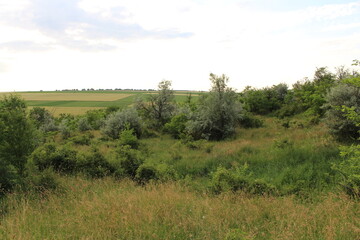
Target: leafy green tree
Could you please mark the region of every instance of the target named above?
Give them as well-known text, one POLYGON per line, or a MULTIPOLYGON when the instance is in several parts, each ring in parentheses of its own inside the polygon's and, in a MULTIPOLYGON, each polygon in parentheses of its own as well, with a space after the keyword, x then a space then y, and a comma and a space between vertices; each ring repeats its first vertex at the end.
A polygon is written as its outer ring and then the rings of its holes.
POLYGON ((149 95, 148 102, 144 102, 142 99, 138 100, 137 104, 137 108, 147 119, 151 121, 151 125, 157 128, 161 127, 170 120, 172 116, 175 109, 174 100, 174 93, 171 87, 171 81, 165 80, 158 83, 158 93, 149 95))
POLYGON ((5 96, 0 102, 0 192, 11 190, 16 185, 21 183, 25 176, 25 167, 28 157, 35 147, 37 136, 32 122, 27 115, 25 102, 17 96, 13 95, 5 96))
POLYGON ((303 82, 299 81, 293 85, 293 99, 289 99, 292 105, 293 104, 298 106, 296 108, 298 113, 307 111, 309 114, 314 115, 322 116, 325 112, 323 106, 326 102, 325 97, 330 90, 336 83, 336 75, 333 74, 324 67, 321 67, 316 70, 312 81, 306 78, 303 82))
POLYGON ((27 108, 25 102, 17 96, 13 95, 5 96, 0 102, 0 157, 6 164, 14 166, 16 170, 21 176, 24 172, 26 162, 28 157, 35 148, 36 140, 36 135, 34 127, 26 112, 27 108))
POLYGON ((241 116, 242 108, 235 91, 227 86, 229 78, 224 75, 218 76, 214 74, 210 74, 210 79, 212 86, 210 92, 202 97, 199 102, 199 107, 192 120, 188 121, 187 128, 188 131, 195 139, 202 138, 213 140, 220 140, 230 136, 235 133, 235 128, 241 116))
POLYGON ((275 85, 271 87, 267 87, 262 89, 256 89, 248 86, 241 94, 240 100, 244 103, 244 107, 247 111, 258 114, 267 114, 277 110, 281 108, 284 103, 285 98, 288 92, 288 88, 286 84, 280 83, 282 84, 275 85))

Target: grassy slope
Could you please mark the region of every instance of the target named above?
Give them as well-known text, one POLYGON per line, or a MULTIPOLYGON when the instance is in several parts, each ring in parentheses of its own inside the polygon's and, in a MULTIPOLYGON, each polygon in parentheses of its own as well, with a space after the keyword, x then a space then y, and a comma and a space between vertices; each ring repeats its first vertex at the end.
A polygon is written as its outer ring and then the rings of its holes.
MULTIPOLYGON (((191 149, 166 135, 141 140, 150 153, 146 161, 150 164, 158 165, 164 163, 173 168, 179 175, 179 180, 175 182, 160 183, 143 187, 126 180, 116 181, 112 179, 88 180, 78 177, 60 177, 64 189, 57 194, 51 193, 43 197, 33 194, 27 196, 11 195, 2 205, 7 211, 0 222, 0 239, 191 239, 253 239, 357 239, 360 233, 360 204, 336 192, 335 177, 330 168, 331 163, 338 160, 338 151, 336 145, 329 136, 324 125, 308 126, 305 120, 299 119, 293 121, 290 128, 283 128, 280 121, 273 118, 266 118, 266 127, 257 129, 239 129, 236 138, 221 142, 206 142, 201 144, 199 149, 191 149), (250 164, 249 169, 255 178, 261 178, 275 185, 284 192, 296 192, 298 186, 318 196, 304 201, 290 195, 273 197, 261 196, 249 196, 241 192, 218 195, 211 194, 208 190, 211 174, 219 165, 229 168, 246 163, 250 164)), ((113 149, 111 144, 105 142, 101 149, 110 156, 113 149)), ((79 148, 83 151, 89 150, 87 146, 79 148)))
POLYGON ((201 195, 196 194, 177 184, 172 183, 139 187, 128 181, 117 182, 111 179, 89 181, 79 178, 63 178, 67 190, 57 194, 51 194, 47 197, 31 199, 28 195, 26 199, 15 195, 9 196, 8 203, 9 214, 0 222, 0 239, 167 239, 171 240, 178 239, 289 239, 356 239, 359 235, 360 211, 358 203, 350 200, 343 196, 327 195, 323 197, 321 202, 303 204, 290 197, 275 198, 269 197, 252 197, 241 194, 227 194, 215 196, 201 195))

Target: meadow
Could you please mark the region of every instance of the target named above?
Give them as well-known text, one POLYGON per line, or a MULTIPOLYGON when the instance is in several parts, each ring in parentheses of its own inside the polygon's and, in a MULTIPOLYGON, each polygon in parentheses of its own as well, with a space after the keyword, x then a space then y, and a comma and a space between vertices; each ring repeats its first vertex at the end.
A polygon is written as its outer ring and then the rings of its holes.
MULTIPOLYGON (((58 175, 57 180, 60 187, 53 191, 39 193, 35 191, 25 192, 19 191, 9 195, 3 201, 1 210, 0 239, 227 239, 357 239, 360 235, 360 206, 358 201, 344 194, 336 183, 339 176, 331 169, 331 165, 339 161, 339 150, 324 124, 310 125, 305 118, 297 118, 292 121, 289 128, 282 127, 282 121, 271 117, 263 117, 265 127, 254 129, 238 129, 234 138, 219 142, 199 141, 194 147, 163 134, 146 138, 140 140, 140 148, 148 154, 144 164, 154 166, 161 172, 163 177, 144 185, 135 182, 129 179, 104 178, 98 179, 89 178, 81 174, 77 176, 58 175), (261 179, 276 187, 277 191, 270 194, 241 191, 214 192, 214 174, 219 167, 234 169, 247 163, 252 178, 261 179)), ((66 144, 80 152, 89 152, 94 144, 109 159, 113 158, 118 146, 117 142, 101 140, 102 133, 92 130, 92 145, 75 144, 73 139, 54 138, 58 145, 66 144)))
MULTIPOLYGON (((220 141, 200 139, 195 139, 188 135, 175 137, 166 130, 168 126, 156 128, 152 121, 143 121, 141 136, 135 135, 136 125, 130 129, 130 124, 139 113, 126 109, 139 97, 146 98, 150 92, 121 91, 117 92, 100 91, 96 92, 51 92, 19 93, 30 107, 44 106, 54 117, 34 118, 46 121, 47 127, 57 123, 56 130, 46 130, 40 124, 33 136, 40 142, 27 159, 23 183, 0 197, 0 239, 207 239, 238 240, 296 239, 355 240, 360 239, 360 206, 358 198, 347 194, 342 185, 343 175, 333 167, 344 161, 340 154, 339 143, 329 132, 329 128, 321 118, 316 122, 306 113, 294 115, 289 118, 280 118, 270 114, 252 116, 257 126, 249 128, 238 125, 233 134, 220 141), (117 127, 110 124, 117 119, 126 127, 114 135, 108 135, 107 129, 113 130, 117 127), (128 124, 121 120, 128 119, 128 124), (121 108, 113 110, 113 106, 121 108)), ((187 101, 187 93, 175 92, 175 98, 180 107, 187 101)), ((176 127, 181 126, 181 122, 174 116, 176 127)), ((191 93, 195 100, 201 94, 191 93)), ((195 101, 187 104, 194 108, 195 101)))
MULTIPOLYGON (((132 91, 126 90, 102 91, 50 91, 28 92, 11 92, 13 93, 3 92, 0 93, 0 98, 6 95, 15 94, 24 99, 29 107, 43 107, 50 111, 54 116, 58 116, 62 113, 77 115, 81 115, 90 110, 99 109, 103 109, 109 107, 117 107, 124 108, 133 104, 139 98, 145 99, 148 94, 154 94, 154 91, 132 91)), ((175 100, 179 102, 185 101, 187 95, 191 93, 192 97, 197 98, 201 93, 197 92, 183 91, 177 91, 173 94, 175 95, 175 100)))

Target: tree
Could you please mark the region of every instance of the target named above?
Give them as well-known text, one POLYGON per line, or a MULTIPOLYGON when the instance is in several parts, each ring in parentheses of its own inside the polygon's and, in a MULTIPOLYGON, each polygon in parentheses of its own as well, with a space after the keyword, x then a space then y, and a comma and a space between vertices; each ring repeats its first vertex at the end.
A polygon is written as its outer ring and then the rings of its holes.
POLYGON ((343 109, 346 108, 352 108, 355 112, 360 113, 360 87, 350 84, 346 83, 342 83, 332 88, 326 98, 327 102, 326 107, 327 107, 326 118, 325 117, 326 122, 329 127, 331 133, 340 140, 354 140, 359 137, 359 133, 360 127, 352 120, 347 117, 343 109))
POLYGON ((12 186, 16 184, 17 180, 24 176, 26 162, 28 157, 35 148, 36 140, 35 128, 27 115, 25 101, 14 95, 6 96, 0 101, 0 170, 1 174, 0 183, 0 189, 7 190, 11 189, 12 186))
POLYGON ((241 115, 242 108, 240 103, 237 99, 237 95, 232 88, 227 87, 228 77, 224 75, 218 76, 211 73, 210 76, 212 87, 209 93, 200 99, 198 110, 195 114, 193 120, 189 121, 187 128, 189 133, 195 138, 204 138, 214 140, 220 140, 230 136, 235 132, 235 128, 241 115))
POLYGON ((175 107, 173 103, 174 97, 174 93, 171 87, 171 81, 165 80, 158 84, 158 94, 151 94, 148 99, 148 103, 146 103, 141 100, 139 100, 137 104, 137 108, 147 119, 151 121, 153 126, 157 127, 161 127, 171 119, 175 107))

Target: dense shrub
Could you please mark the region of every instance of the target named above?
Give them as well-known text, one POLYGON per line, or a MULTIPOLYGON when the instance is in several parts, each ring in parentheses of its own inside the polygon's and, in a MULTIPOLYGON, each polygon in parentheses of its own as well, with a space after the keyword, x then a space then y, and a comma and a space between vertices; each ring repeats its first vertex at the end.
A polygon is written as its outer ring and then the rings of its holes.
POLYGON ((113 113, 108 116, 104 123, 104 125, 102 128, 102 132, 113 139, 118 139, 121 131, 125 130, 126 129, 133 129, 135 134, 138 136, 140 136, 142 132, 141 120, 136 110, 131 108, 132 109, 128 109, 113 113))
POLYGON ((221 140, 234 134, 236 125, 241 117, 242 108, 235 91, 227 86, 228 79, 225 75, 217 76, 214 74, 210 74, 210 80, 212 83, 212 88, 208 94, 204 95, 200 98, 198 110, 187 124, 187 131, 194 139, 198 139, 202 138, 212 140, 221 140))
POLYGON ((117 174, 120 175, 124 175, 133 178, 135 178, 137 169, 138 169, 140 165, 144 162, 142 154, 139 150, 133 149, 128 145, 124 145, 117 148, 117 157, 116 162, 112 164, 117 170, 117 174))
POLYGON ((12 95, 6 96, 0 101, 0 181, 0 191, 6 191, 10 190, 24 178, 26 162, 29 156, 37 144, 37 135, 33 123, 29 118, 27 114, 27 108, 25 102, 17 96, 12 95))
POLYGON ((85 113, 84 118, 86 118, 88 124, 90 125, 91 129, 98 130, 100 129, 103 124, 103 122, 105 119, 107 115, 105 111, 102 109, 99 109, 95 110, 90 110, 85 113))
POLYGON ((248 112, 246 112, 239 121, 240 126, 244 128, 259 128, 264 126, 264 121, 248 112))
POLYGON ((54 118, 50 112, 44 108, 39 107, 35 107, 31 109, 29 115, 30 119, 32 119, 37 129, 39 129, 45 132, 55 131, 58 130, 54 118))
POLYGON ((275 187, 263 180, 259 179, 255 179, 251 178, 251 173, 248 172, 248 165, 246 164, 241 167, 236 167, 235 169, 229 170, 222 167, 218 167, 216 171, 212 175, 212 188, 215 193, 219 193, 229 191, 236 191, 240 190, 252 194, 259 195, 270 194, 274 194, 276 191, 275 187))
POLYGON ((360 113, 360 88, 354 85, 346 84, 340 84, 330 90, 326 98, 327 102, 326 122, 329 127, 332 134, 340 140, 354 140, 360 137, 359 133, 360 127, 356 125, 354 121, 348 118, 343 110, 343 107, 353 108, 356 113, 360 113))
POLYGON ((144 184, 150 181, 150 180, 154 180, 158 179, 158 172, 156 168, 153 166, 151 165, 141 164, 136 171, 136 174, 135 178, 140 184, 144 184))
POLYGON ((48 168, 53 168, 55 171, 63 173, 74 173, 77 169, 77 151, 73 150, 66 146, 63 146, 59 148, 53 143, 48 143, 36 149, 32 154, 30 159, 35 166, 41 171, 42 171, 48 168))
POLYGON ((1 159, 0 160, 0 196, 7 192, 12 190, 15 186, 21 183, 21 178, 16 168, 12 165, 1 159))
POLYGON ((78 122, 78 127, 79 131, 83 132, 86 131, 91 130, 92 128, 87 118, 85 117, 83 117, 79 119, 78 122))
POLYGON ((166 123, 164 127, 164 131, 167 133, 171 134, 173 137, 177 139, 180 138, 180 135, 185 133, 186 128, 186 124, 189 120, 189 118, 185 113, 181 113, 177 115, 176 115, 171 118, 170 122, 166 123))
POLYGON ((82 145, 90 145, 91 143, 91 141, 94 137, 95 136, 90 133, 85 133, 87 134, 77 135, 68 139, 69 141, 75 143, 73 144, 82 145))
POLYGON ((94 178, 98 178, 106 176, 111 174, 115 171, 114 167, 110 164, 104 156, 104 155, 100 153, 97 149, 93 149, 90 153, 87 153, 81 156, 78 162, 78 168, 77 166, 78 171, 84 173, 86 176, 94 178))
POLYGON ((353 197, 360 198, 360 145, 355 145, 348 147, 341 147, 341 156, 345 159, 338 164, 333 164, 333 169, 334 169, 341 173, 342 179, 339 183, 347 194, 353 197))
POLYGON ((139 142, 138 138, 134 134, 134 130, 132 129, 125 129, 120 133, 120 137, 119 139, 120 145, 129 145, 131 148, 136 149, 138 148, 140 143, 139 142))
POLYGON ((248 86, 241 94, 241 100, 244 104, 245 109, 252 113, 261 114, 267 114, 275 111, 281 108, 284 103, 285 98, 288 92, 288 88, 286 84, 280 84, 272 86, 271 88, 255 89, 248 86))
POLYGON ((39 171, 35 169, 31 169, 28 173, 27 179, 26 184, 27 182, 27 188, 35 189, 36 191, 43 192, 56 189, 60 186, 60 182, 57 175, 56 174, 51 167, 46 169, 42 171, 39 171))

